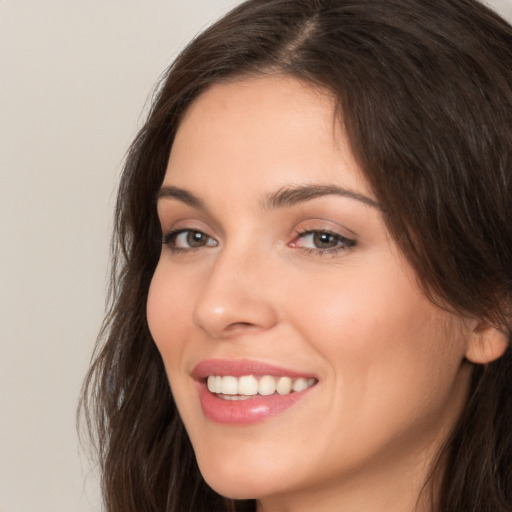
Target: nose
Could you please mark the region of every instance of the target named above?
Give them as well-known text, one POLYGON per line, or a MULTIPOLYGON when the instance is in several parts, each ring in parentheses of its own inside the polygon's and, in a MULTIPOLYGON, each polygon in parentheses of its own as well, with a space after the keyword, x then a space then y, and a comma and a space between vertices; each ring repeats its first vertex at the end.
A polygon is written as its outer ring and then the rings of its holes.
POLYGON ((194 323, 211 337, 219 339, 227 338, 239 335, 263 331, 271 328, 277 323, 278 317, 275 303, 272 297, 274 288, 269 277, 267 259, 264 255, 245 254, 223 251, 212 264, 205 282, 194 308, 193 317, 194 323))

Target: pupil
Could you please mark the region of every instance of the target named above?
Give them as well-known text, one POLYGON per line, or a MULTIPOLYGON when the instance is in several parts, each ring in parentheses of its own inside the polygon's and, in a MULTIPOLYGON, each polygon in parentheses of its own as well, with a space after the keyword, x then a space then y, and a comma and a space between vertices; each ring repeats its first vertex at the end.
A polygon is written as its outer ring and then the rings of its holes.
POLYGON ((187 238, 187 242, 189 246, 194 247, 198 247, 204 245, 204 235, 199 232, 193 231, 188 234, 187 238))
POLYGON ((336 246, 337 241, 334 235, 327 233, 318 233, 314 234, 314 241, 315 245, 319 248, 330 248, 336 246))

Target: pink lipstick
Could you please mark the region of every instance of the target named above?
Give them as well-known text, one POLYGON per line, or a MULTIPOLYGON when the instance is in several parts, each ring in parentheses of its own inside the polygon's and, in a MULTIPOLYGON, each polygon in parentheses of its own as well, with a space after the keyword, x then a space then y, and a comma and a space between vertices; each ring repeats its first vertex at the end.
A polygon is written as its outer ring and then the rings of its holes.
POLYGON ((318 380, 315 375, 295 371, 255 361, 245 360, 228 360, 212 359, 203 361, 194 368, 192 375, 197 382, 200 401, 203 412, 208 419, 218 423, 243 425, 258 422, 275 415, 292 406, 305 397, 309 390, 317 384, 318 380))

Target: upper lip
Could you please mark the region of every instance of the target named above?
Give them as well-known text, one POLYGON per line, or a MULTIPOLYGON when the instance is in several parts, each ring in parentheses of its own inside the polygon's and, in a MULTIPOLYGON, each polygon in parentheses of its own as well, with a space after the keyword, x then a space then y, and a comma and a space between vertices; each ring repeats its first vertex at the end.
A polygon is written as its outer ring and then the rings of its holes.
POLYGON ((199 362, 192 371, 192 376, 196 379, 200 380, 205 379, 210 375, 223 376, 227 375, 237 377, 248 375, 255 375, 259 376, 268 375, 279 377, 284 376, 295 378, 303 377, 308 378, 314 378, 318 380, 316 375, 308 372, 301 372, 258 361, 243 359, 238 360, 220 359, 210 359, 199 362))

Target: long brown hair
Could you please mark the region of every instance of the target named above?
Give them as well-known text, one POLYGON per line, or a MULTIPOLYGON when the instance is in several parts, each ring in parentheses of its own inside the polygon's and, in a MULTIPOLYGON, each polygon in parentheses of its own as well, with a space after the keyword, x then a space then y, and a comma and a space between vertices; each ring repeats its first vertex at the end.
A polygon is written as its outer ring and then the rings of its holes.
MULTIPOLYGON (((388 229, 414 269, 427 295, 452 310, 483 319, 502 330, 511 342, 512 264, 512 28, 495 13, 473 0, 248 0, 201 34, 186 48, 166 72, 146 122, 130 148, 120 185, 116 209, 110 307, 85 384, 81 406, 99 455, 105 504, 107 512, 199 512, 254 510, 254 501, 234 501, 220 497, 204 483, 195 461, 194 454, 173 401, 162 361, 148 330, 145 312, 149 284, 159 257, 161 236, 154 199, 164 175, 173 139, 184 112, 199 95, 214 83, 262 73, 285 73, 332 92, 353 151, 383 210, 388 229)), ((439 512, 512 511, 512 356, 510 348, 501 359, 484 366, 475 366, 470 397, 460 419, 440 458, 445 469, 438 494, 439 512)))

